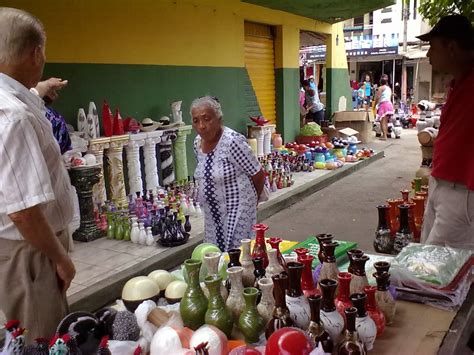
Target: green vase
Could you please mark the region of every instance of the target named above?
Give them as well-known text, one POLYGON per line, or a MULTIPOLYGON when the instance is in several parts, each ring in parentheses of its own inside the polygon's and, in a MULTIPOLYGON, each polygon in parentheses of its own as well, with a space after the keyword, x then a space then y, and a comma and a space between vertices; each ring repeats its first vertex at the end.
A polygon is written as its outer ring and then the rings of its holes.
POLYGON ((131 226, 129 218, 126 215, 123 219, 122 224, 123 222, 123 230, 124 228, 123 235, 123 240, 126 241, 130 241, 131 239, 131 226))
POLYGON ((233 319, 231 311, 226 306, 220 291, 221 290, 222 278, 220 275, 215 274, 206 277, 204 281, 209 292, 208 308, 205 314, 205 323, 216 327, 225 333, 228 338, 230 338, 233 326, 233 319))
POLYGON ((117 216, 115 220, 115 233, 114 235, 115 239, 119 240, 123 240, 124 236, 124 227, 123 220, 121 216, 117 216))
POLYGON ((255 343, 259 341, 260 336, 264 329, 265 325, 264 319, 259 315, 256 305, 256 301, 259 294, 259 289, 252 287, 248 287, 244 289, 243 294, 245 301, 245 307, 239 318, 238 324, 240 329, 244 335, 246 343, 255 343))
POLYGON ((115 226, 116 222, 115 215, 111 212, 107 212, 107 225, 108 223, 107 230, 107 238, 112 239, 114 239, 115 230, 115 226))
POLYGON ((180 305, 180 311, 184 326, 196 330, 204 324, 206 312, 208 307, 208 301, 201 288, 199 281, 199 272, 202 262, 194 259, 189 259, 184 262, 188 286, 182 299, 180 305))

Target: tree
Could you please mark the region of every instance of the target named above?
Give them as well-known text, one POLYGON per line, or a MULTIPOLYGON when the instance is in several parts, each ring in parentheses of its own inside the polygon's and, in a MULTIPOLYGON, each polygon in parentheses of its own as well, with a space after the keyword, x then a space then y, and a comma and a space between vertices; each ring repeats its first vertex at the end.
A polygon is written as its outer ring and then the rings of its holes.
POLYGON ((440 18, 447 15, 456 14, 460 14, 465 16, 470 19, 471 23, 474 23, 474 1, 470 0, 423 0, 418 9, 419 12, 424 19, 428 21, 431 26, 433 26, 438 22, 440 18))

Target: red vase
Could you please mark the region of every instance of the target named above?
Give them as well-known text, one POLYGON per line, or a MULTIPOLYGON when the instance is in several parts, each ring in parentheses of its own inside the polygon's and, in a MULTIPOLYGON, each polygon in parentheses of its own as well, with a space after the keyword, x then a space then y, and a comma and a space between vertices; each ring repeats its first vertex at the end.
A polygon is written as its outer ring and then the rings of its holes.
POLYGON ((423 222, 425 198, 417 195, 412 199, 415 205, 414 210, 414 223, 415 227, 414 234, 414 238, 416 242, 419 242, 421 234, 421 230, 423 222))
POLYGON ((103 131, 105 136, 110 138, 113 134, 113 119, 111 111, 107 101, 104 100, 103 106, 102 109, 102 115, 103 131))
POLYGON ((409 207, 408 216, 408 220, 409 226, 413 233, 413 238, 415 242, 419 241, 420 240, 421 232, 419 235, 417 232, 415 222, 415 213, 414 211, 415 207, 415 203, 409 202, 410 203, 406 203, 409 207))
POLYGON ((346 323, 345 309, 352 306, 349 296, 350 296, 350 283, 352 278, 352 274, 345 272, 340 272, 338 275, 338 279, 339 285, 336 300, 335 298, 335 303, 337 310, 342 316, 346 323))
POLYGON ((293 250, 297 255, 297 259, 299 263, 301 258, 302 257, 308 255, 309 251, 309 249, 305 248, 297 248, 293 250))
POLYGON ((120 114, 119 108, 117 108, 114 117, 113 130, 113 134, 116 135, 124 135, 125 133, 123 125, 123 122, 122 118, 120 114))
POLYGON ((378 287, 374 286, 365 286, 363 291, 367 294, 366 305, 366 309, 369 315, 376 324, 377 332, 377 337, 380 337, 384 331, 386 322, 384 314, 377 306, 376 302, 375 293, 378 287))
POLYGON ((389 204, 390 208, 389 213, 390 227, 391 235, 394 236, 399 229, 400 224, 399 223, 399 212, 398 205, 402 204, 403 203, 403 199, 390 199, 386 201, 389 204))
POLYGON ((256 237, 254 246, 252 252, 252 259, 259 257, 263 257, 264 267, 265 269, 268 265, 269 263, 268 256, 266 251, 265 236, 265 231, 269 229, 268 225, 262 224, 255 224, 252 228, 256 233, 256 237))
POLYGON ((304 265, 301 281, 301 286, 304 294, 307 298, 311 295, 315 295, 320 294, 319 290, 315 287, 313 279, 312 270, 312 263, 315 258, 311 255, 303 255, 297 260, 304 265))
POLYGON ((282 239, 277 237, 270 237, 267 241, 268 245, 269 243, 273 249, 277 250, 277 257, 278 261, 282 267, 286 270, 286 262, 281 253, 279 246, 282 241, 282 239))

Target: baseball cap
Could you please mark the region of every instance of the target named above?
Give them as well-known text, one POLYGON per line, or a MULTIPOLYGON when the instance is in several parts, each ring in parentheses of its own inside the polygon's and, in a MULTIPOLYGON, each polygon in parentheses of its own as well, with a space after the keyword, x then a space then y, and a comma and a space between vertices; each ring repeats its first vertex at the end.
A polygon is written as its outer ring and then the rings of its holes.
POLYGON ((442 37, 450 39, 459 40, 469 42, 472 44, 473 38, 474 37, 473 28, 470 21, 464 16, 460 15, 450 15, 441 18, 437 24, 432 28, 430 32, 424 34, 416 37, 423 41, 429 41, 433 38, 438 37, 442 37))

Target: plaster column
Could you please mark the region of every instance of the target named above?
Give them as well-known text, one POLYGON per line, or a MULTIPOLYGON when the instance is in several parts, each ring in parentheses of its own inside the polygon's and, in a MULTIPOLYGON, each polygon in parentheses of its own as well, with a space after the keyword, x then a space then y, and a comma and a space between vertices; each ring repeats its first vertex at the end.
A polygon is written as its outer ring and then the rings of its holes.
POLYGON ((93 198, 94 206, 103 205, 107 199, 105 183, 104 178, 104 150, 108 148, 110 143, 110 137, 103 137, 89 140, 88 153, 93 154, 96 158, 96 160, 99 165, 101 169, 99 178, 99 182, 93 186, 93 198))
POLYGON ((177 130, 165 130, 161 138, 160 147, 160 156, 161 168, 162 184, 165 186, 171 185, 175 180, 174 166, 173 162, 172 145, 173 141, 177 139, 177 130))
POLYGON ((146 134, 144 133, 139 133, 137 134, 130 134, 130 140, 127 146, 126 145, 127 162, 129 189, 130 194, 134 194, 138 192, 143 195, 143 186, 141 170, 140 155, 140 147, 145 144, 146 134))
POLYGON ((145 176, 146 188, 148 191, 151 190, 155 193, 160 187, 159 181, 159 177, 158 173, 156 151, 156 145, 160 142, 163 131, 154 131, 152 132, 148 132, 146 136, 144 148, 145 176))
POLYGON ((119 136, 114 136, 110 137, 110 145, 106 152, 108 162, 109 192, 110 200, 114 201, 117 207, 121 209, 128 207, 128 201, 126 193, 123 166, 123 147, 129 143, 129 135, 121 135, 119 136))
POLYGON ((260 129, 252 129, 252 137, 257 139, 257 156, 260 157, 264 156, 264 134, 262 130, 260 129))
POLYGON ((271 141, 272 135, 275 131, 275 125, 267 125, 263 127, 264 139, 264 155, 267 155, 271 153, 271 141))
POLYGON ((186 144, 187 136, 191 133, 192 127, 190 126, 181 126, 178 130, 176 139, 173 145, 174 161, 175 172, 176 180, 179 181, 185 180, 188 178, 187 155, 186 144))

